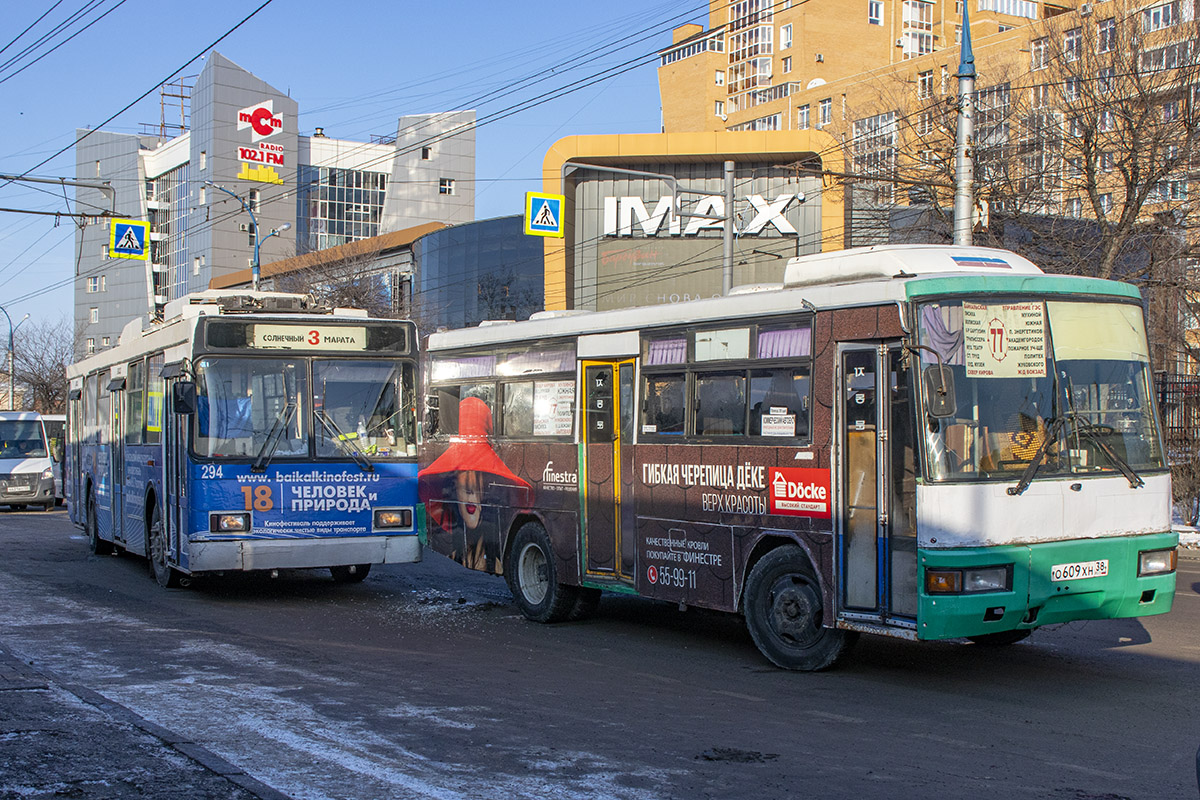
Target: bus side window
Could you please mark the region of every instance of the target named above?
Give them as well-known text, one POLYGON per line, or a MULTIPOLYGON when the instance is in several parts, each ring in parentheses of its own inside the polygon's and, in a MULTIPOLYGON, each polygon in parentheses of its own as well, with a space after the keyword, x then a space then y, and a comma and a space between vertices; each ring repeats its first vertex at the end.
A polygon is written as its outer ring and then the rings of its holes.
POLYGON ((482 399, 489 409, 494 408, 496 388, 491 382, 456 386, 440 386, 435 389, 437 401, 437 417, 430 435, 456 435, 459 431, 459 405, 461 401, 471 397, 482 399))
POLYGON ((755 370, 751 373, 750 386, 750 434, 754 436, 766 436, 807 438, 809 434, 809 371, 807 367, 781 367, 765 370, 755 370))
POLYGON ((528 437, 534 434, 534 382, 519 382, 503 384, 503 406, 501 431, 506 437, 528 437))
POLYGON ((685 390, 686 382, 684 373, 648 376, 643 401, 642 432, 648 434, 667 434, 680 435, 684 433, 685 390))
POLYGON ((696 378, 696 410, 695 433, 699 436, 743 435, 745 431, 746 397, 745 374, 699 374, 696 378))

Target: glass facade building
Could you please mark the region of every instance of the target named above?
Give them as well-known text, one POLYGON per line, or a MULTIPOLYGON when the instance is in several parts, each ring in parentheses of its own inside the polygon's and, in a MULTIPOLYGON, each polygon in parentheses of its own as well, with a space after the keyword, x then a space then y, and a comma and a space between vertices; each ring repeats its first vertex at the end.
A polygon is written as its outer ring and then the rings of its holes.
POLYGON ((454 329, 473 326, 484 320, 495 319, 523 320, 544 307, 544 251, 542 238, 524 235, 522 216, 510 216, 457 225, 425 235, 412 243, 416 277, 412 299, 415 315, 429 332, 439 327, 454 329))

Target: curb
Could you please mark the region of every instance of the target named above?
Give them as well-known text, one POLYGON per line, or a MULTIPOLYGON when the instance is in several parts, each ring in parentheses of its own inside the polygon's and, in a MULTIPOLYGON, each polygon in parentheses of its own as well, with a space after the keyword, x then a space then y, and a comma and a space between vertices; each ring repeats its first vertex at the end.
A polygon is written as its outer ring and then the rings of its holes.
POLYGON ((257 797, 261 800, 295 800, 291 797, 254 778, 215 753, 185 737, 147 720, 132 710, 83 685, 62 680, 51 671, 25 662, 4 647, 0 647, 0 689, 48 689, 52 683, 116 721, 125 723, 160 741, 164 745, 257 797))

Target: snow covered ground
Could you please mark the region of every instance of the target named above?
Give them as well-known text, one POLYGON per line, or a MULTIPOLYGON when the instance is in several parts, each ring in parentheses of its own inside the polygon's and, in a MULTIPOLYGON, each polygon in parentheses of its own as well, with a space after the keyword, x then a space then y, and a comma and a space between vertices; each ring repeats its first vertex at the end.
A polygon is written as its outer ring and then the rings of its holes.
POLYGON ((1200 551, 1200 528, 1186 526, 1177 523, 1172 527, 1180 534, 1180 547, 1182 548, 1200 551))

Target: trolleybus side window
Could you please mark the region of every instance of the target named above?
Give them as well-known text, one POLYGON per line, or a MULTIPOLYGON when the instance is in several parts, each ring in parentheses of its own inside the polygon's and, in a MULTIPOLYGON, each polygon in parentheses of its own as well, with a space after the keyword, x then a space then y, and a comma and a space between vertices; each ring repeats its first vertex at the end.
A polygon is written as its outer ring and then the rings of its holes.
POLYGON ((98 392, 97 387, 98 377, 95 373, 86 378, 83 394, 84 424, 83 435, 90 438, 95 433, 97 424, 97 408, 98 392))
POLYGON ((140 360, 129 364, 125 391, 126 405, 125 430, 124 434, 126 443, 134 445, 141 444, 144 424, 144 364, 140 360))
POLYGON ((164 382, 161 374, 164 364, 164 355, 160 353, 151 356, 148 361, 146 380, 146 387, 145 442, 151 444, 158 444, 161 440, 164 387, 164 382))

